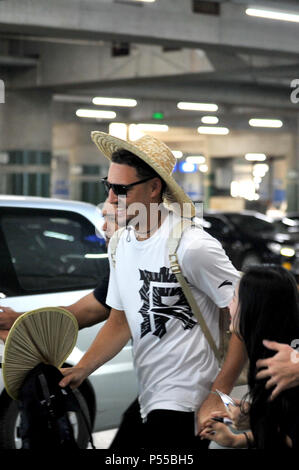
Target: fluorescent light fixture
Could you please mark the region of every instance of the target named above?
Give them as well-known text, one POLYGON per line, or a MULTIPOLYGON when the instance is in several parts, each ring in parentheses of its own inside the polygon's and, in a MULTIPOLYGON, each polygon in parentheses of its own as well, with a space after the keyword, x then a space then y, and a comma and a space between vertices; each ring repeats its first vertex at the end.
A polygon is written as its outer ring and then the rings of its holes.
POLYGON ((254 118, 249 120, 249 125, 253 127, 257 127, 274 128, 279 128, 283 126, 283 122, 281 120, 277 119, 264 119, 254 118))
POLYGON ((203 111, 214 112, 218 110, 218 105, 209 103, 205 103, 187 102, 178 102, 177 105, 178 109, 184 110, 197 111, 203 111))
POLYGON ((114 123, 114 122, 109 124, 109 134, 120 139, 125 140, 127 139, 127 125, 124 123, 114 123))
POLYGON ((265 175, 268 171, 269 170, 269 166, 266 164, 255 164, 253 168, 253 176, 256 177, 264 177, 265 175))
POLYGON ((268 19, 285 21, 292 22, 299 22, 299 14, 292 13, 280 11, 271 10, 267 10, 260 8, 246 8, 246 15, 262 18, 268 19))
POLYGON ((220 135, 226 135, 229 133, 229 129, 225 127, 213 127, 199 126, 198 129, 197 128, 199 134, 203 134, 220 135))
POLYGON ((143 124, 141 123, 136 125, 138 129, 142 132, 147 132, 145 131, 152 132, 167 132, 169 129, 168 125, 162 124, 154 124, 148 123, 150 124, 143 124))
POLYGON ((205 161, 205 157, 201 155, 197 156, 188 156, 186 159, 186 160, 188 163, 199 164, 203 164, 205 161))
POLYGON ((183 157, 183 152, 179 150, 172 150, 172 152, 176 159, 179 159, 183 157))
POLYGON ((134 107, 137 105, 137 101, 134 99, 114 98, 98 97, 96 97, 91 101, 96 105, 123 107, 134 107))
POLYGON ((144 136, 144 133, 140 130, 136 124, 130 124, 128 133, 129 139, 130 141, 134 141, 144 136))
POLYGON ((113 119, 116 117, 116 113, 113 111, 91 110, 93 109, 78 109, 75 114, 79 117, 101 119, 101 118, 106 119, 113 119))
POLYGON ((208 170, 208 165, 204 164, 200 164, 202 165, 199 165, 199 171, 203 172, 201 173, 206 173, 208 170))
POLYGON ((216 116, 204 116, 201 118, 201 122, 205 124, 218 124, 219 120, 220 119, 216 116))
POLYGON ((262 153, 248 153, 245 155, 245 159, 248 161, 265 161, 266 159, 266 155, 262 153))
POLYGON ((194 173, 196 170, 196 165, 193 164, 186 161, 185 162, 181 162, 180 167, 180 171, 184 173, 194 173))

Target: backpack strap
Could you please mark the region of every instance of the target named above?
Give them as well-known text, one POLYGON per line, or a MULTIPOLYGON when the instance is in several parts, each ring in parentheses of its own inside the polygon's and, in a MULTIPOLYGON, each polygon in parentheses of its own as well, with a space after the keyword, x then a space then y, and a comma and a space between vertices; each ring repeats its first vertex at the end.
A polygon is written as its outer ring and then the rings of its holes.
POLYGON ((181 219, 174 227, 168 239, 169 257, 171 271, 174 273, 181 287, 193 313, 197 319, 202 331, 203 332, 219 363, 221 362, 221 355, 219 351, 203 316, 189 286, 187 281, 183 275, 178 260, 177 253, 184 230, 189 227, 196 227, 197 225, 190 219, 181 219))
POLYGON ((118 244, 119 241, 122 234, 126 228, 127 227, 123 227, 114 232, 114 233, 110 240, 109 245, 111 257, 112 264, 115 269, 116 261, 116 252, 118 244))

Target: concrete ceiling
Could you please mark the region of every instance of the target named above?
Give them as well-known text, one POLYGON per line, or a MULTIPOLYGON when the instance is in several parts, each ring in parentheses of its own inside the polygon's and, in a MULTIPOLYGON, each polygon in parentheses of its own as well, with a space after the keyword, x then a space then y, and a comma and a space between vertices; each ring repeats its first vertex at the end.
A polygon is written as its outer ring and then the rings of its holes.
MULTIPOLYGON (((193 13, 191 0, 159 0, 149 4, 127 0, 2 0, 0 4, 0 78, 4 80, 7 91, 41 90, 53 96, 58 116, 63 120, 74 120, 77 106, 93 108, 91 101, 92 96, 113 96, 136 98, 139 104, 135 109, 118 109, 117 121, 135 122, 150 121, 153 111, 163 111, 166 122, 174 126, 194 127, 199 125, 202 113, 178 111, 175 104, 179 101, 200 101, 217 103, 219 107, 218 115, 222 124, 238 130, 248 129, 248 118, 253 117, 278 117, 283 119, 285 124, 283 130, 295 131, 299 106, 291 102, 291 81, 299 77, 299 24, 253 18, 245 15, 245 8, 256 4, 271 8, 282 8, 282 1, 233 0, 229 1, 219 1, 219 14, 193 13), (115 43, 130 43, 129 55, 113 57, 110 50, 115 43)), ((299 13, 298 1, 283 1, 283 9, 299 13)))

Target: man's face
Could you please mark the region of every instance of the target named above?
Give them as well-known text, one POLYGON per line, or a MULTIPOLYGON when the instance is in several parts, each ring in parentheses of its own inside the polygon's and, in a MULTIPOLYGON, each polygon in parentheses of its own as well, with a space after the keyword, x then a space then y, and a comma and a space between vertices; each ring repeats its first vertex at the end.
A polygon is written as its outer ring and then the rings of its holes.
MULTIPOLYGON (((152 188, 151 184, 153 180, 150 180, 146 182, 129 188, 126 196, 117 196, 110 188, 107 201, 116 208, 116 218, 119 225, 124 225, 134 217, 137 213, 128 210, 129 206, 133 207, 132 204, 141 204, 143 207, 148 208, 151 201, 152 188)), ((109 183, 127 185, 134 183, 143 179, 138 176, 135 168, 124 164, 111 163, 109 170, 107 179, 109 183)))
POLYGON ((102 228, 105 233, 106 239, 106 245, 108 246, 109 242, 115 231, 119 228, 117 223, 116 216, 116 207, 106 201, 102 210, 102 214, 104 218, 104 223, 102 228))

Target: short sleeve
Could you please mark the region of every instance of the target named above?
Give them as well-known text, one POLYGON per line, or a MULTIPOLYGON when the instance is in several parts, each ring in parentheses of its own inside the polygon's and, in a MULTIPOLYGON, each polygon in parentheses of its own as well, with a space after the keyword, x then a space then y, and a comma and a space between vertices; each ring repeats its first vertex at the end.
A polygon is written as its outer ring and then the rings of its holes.
POLYGON ((106 300, 108 288, 109 280, 109 274, 108 272, 102 280, 101 284, 100 284, 94 289, 93 294, 96 300, 107 308, 110 309, 110 307, 106 304, 106 300))
POLYGON ((221 245, 219 241, 212 237, 203 230, 197 229, 191 231, 194 233, 188 233, 184 242, 181 251, 179 248, 178 255, 179 260, 184 275, 191 285, 205 293, 220 309, 228 306, 233 296, 234 289, 240 277, 239 273, 232 264, 221 245))

